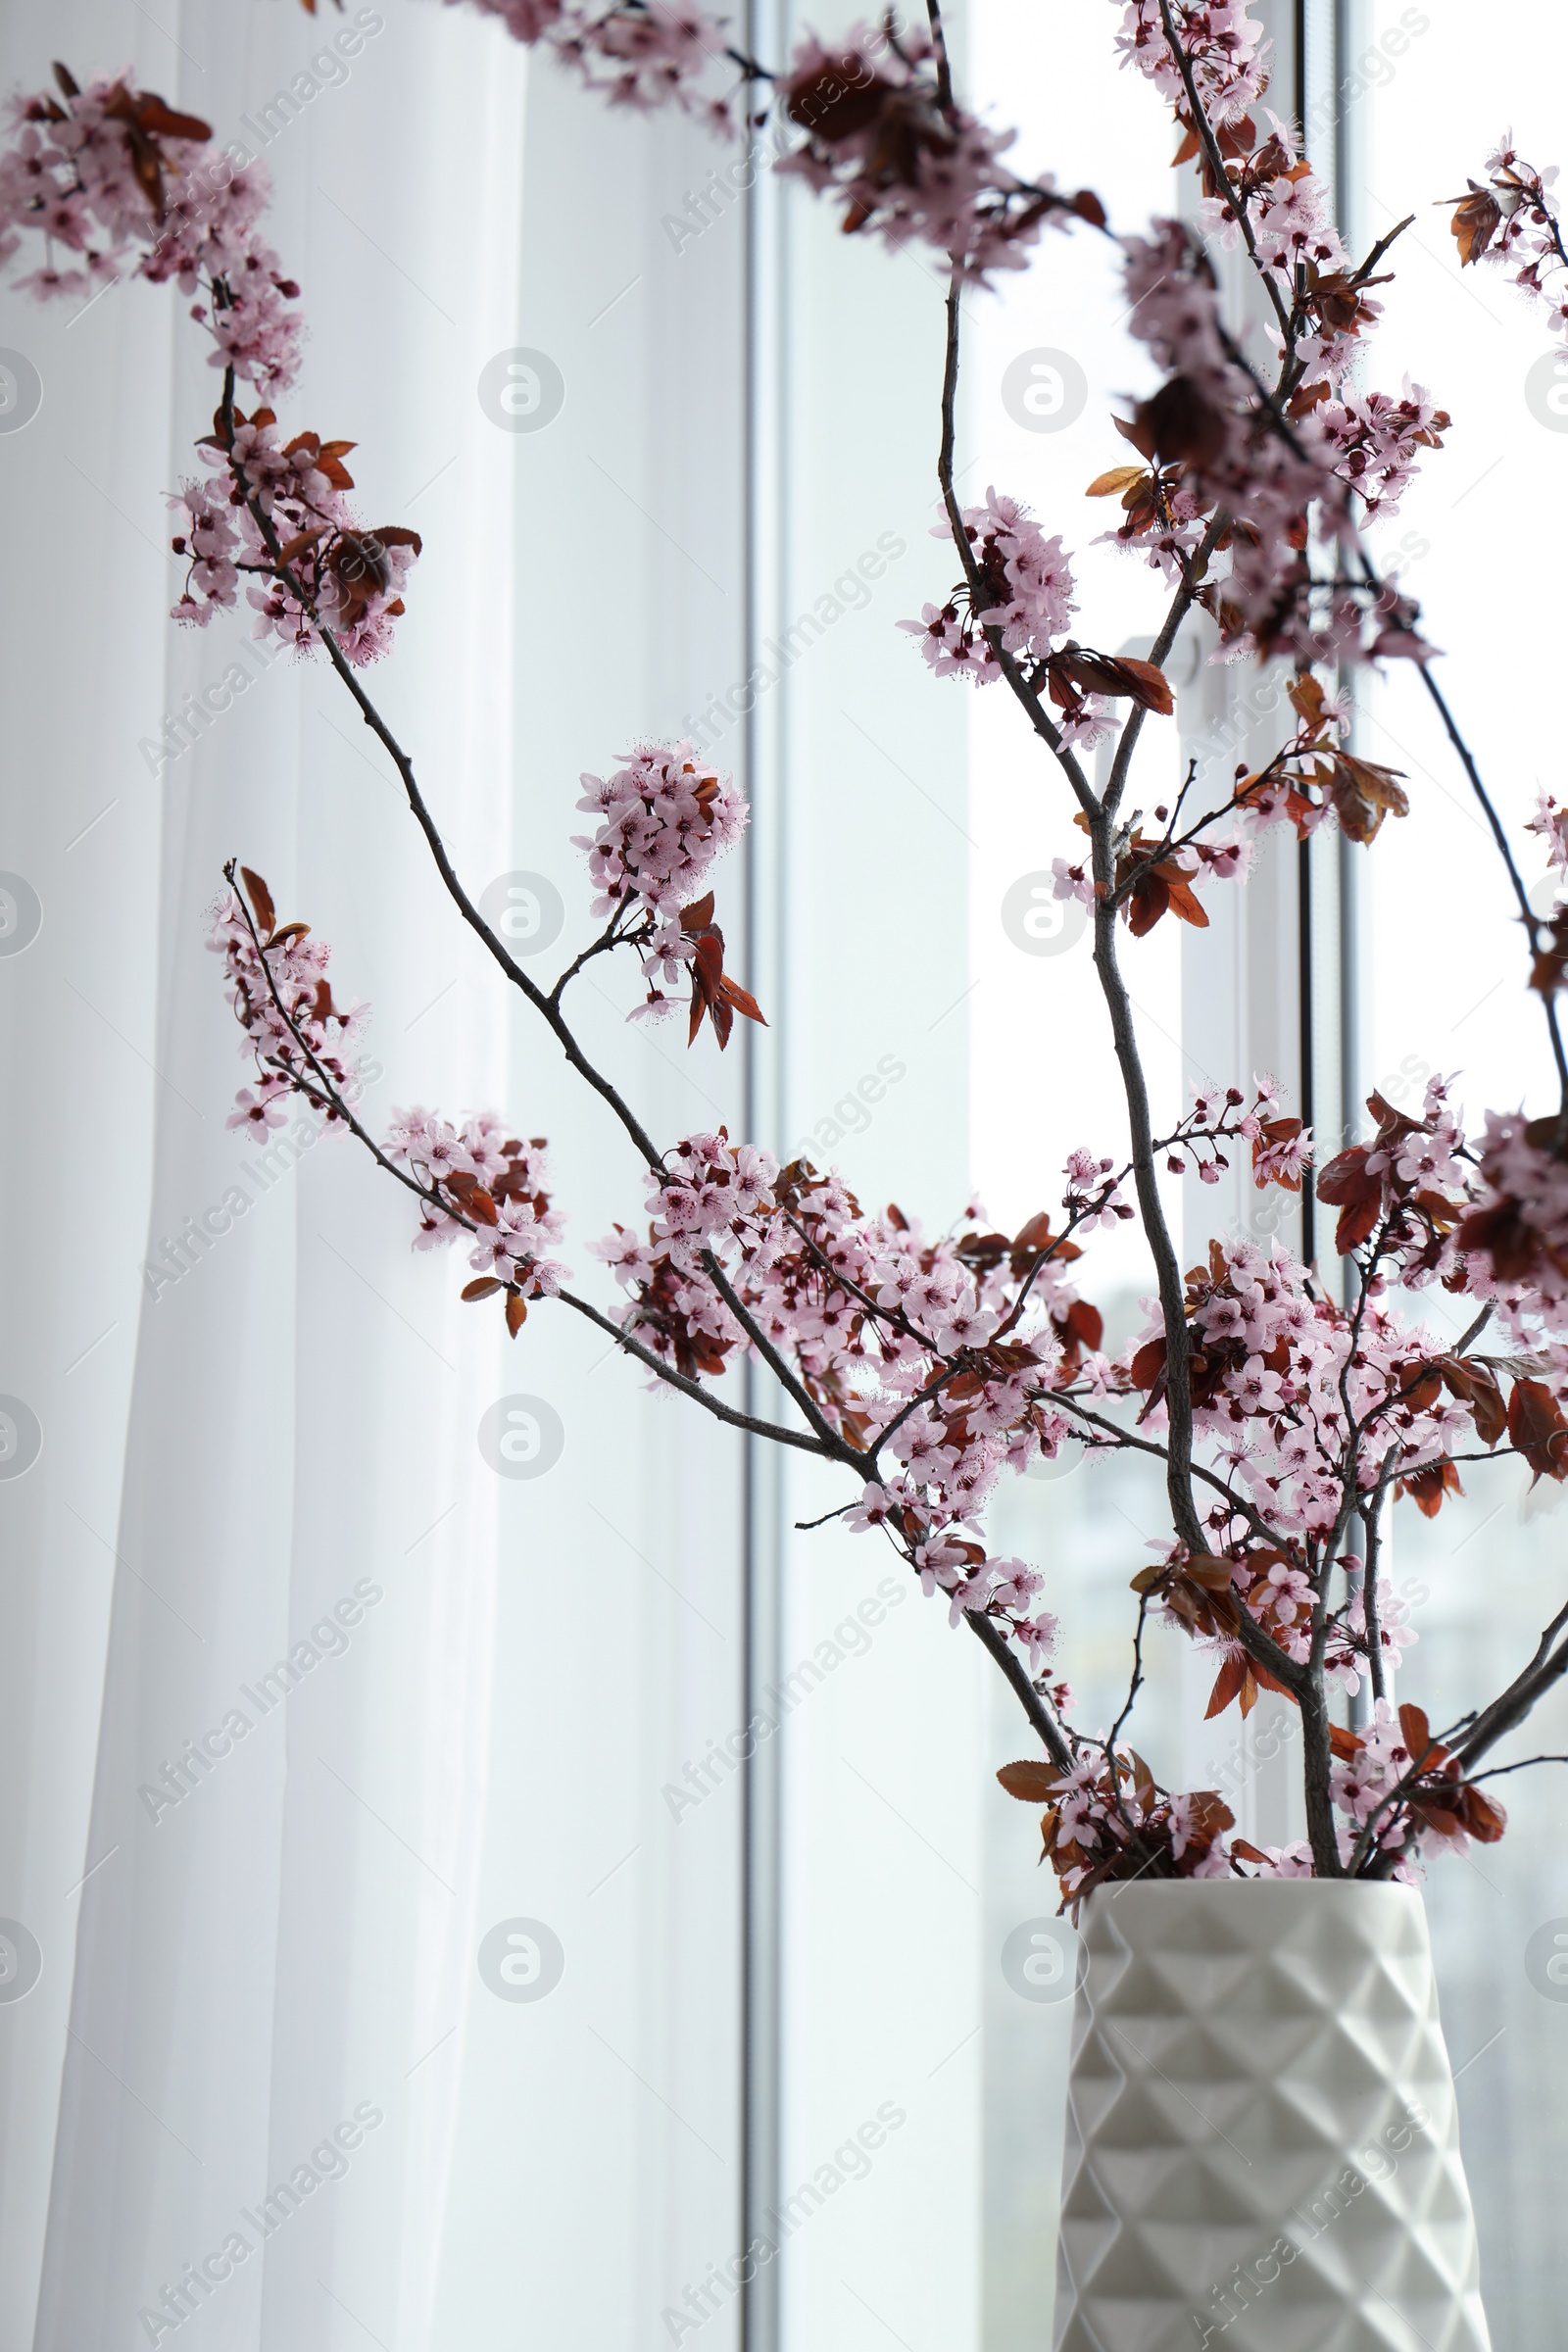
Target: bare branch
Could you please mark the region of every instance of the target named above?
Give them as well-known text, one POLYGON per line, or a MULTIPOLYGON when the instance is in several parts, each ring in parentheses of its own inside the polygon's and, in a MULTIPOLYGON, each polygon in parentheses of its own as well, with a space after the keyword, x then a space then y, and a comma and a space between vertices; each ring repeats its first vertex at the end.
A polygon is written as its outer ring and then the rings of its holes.
POLYGON ((821 1443, 840 1461, 857 1468, 866 1467, 869 1458, 849 1444, 827 1421, 806 1388, 767 1338, 726 1277, 714 1253, 705 1248, 700 1256, 710 1281, 765 1363, 798 1405, 821 1443))
POLYGON ((1065 1774, 1074 1769, 1074 1755, 1057 1721, 1033 1685, 1024 1666, 1000 1629, 983 1613, 965 1611, 963 1619, 1003 1671, 1017 1694, 1034 1729, 1060 1771, 1065 1774))
POLYGON ((1568 1622, 1568 1605, 1544 1627, 1531 1661, 1497 1698, 1481 1712, 1472 1729, 1455 1750, 1462 1768, 1478 1760, 1528 1716, 1538 1702, 1568 1671, 1568 1643, 1553 1647, 1568 1622))

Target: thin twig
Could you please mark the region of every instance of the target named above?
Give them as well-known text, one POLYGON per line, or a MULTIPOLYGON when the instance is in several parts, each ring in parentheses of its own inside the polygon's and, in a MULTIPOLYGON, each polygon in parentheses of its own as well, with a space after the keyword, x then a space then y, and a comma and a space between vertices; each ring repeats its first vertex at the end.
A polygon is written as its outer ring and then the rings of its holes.
POLYGON ((1487 1781, 1540 1765, 1553 1763, 1568 1764, 1568 1754, 1549 1753, 1519 1760, 1506 1766, 1493 1768, 1487 1772, 1473 1776, 1470 1785, 1477 1786, 1487 1781))
POLYGON ((358 707, 363 720, 380 742, 396 768, 411 809, 423 834, 447 893, 506 975, 552 1029, 568 1062, 613 1112, 652 1171, 662 1167, 661 1157, 650 1136, 612 1084, 589 1061, 556 1004, 518 964, 465 890, 416 782, 413 762, 355 675, 330 626, 317 613, 302 583, 281 560, 281 547, 269 516, 234 459, 233 369, 227 371, 222 415, 225 443, 232 470, 280 579, 286 583, 310 618, 340 680, 358 707))
POLYGON ((1075 1758, 1058 1723, 1034 1687, 1023 1664, 1004 1636, 988 1616, 981 1613, 964 1611, 964 1621, 1004 1672, 1018 1696, 1031 1723, 1057 1768, 1064 1774, 1074 1770, 1075 1758))

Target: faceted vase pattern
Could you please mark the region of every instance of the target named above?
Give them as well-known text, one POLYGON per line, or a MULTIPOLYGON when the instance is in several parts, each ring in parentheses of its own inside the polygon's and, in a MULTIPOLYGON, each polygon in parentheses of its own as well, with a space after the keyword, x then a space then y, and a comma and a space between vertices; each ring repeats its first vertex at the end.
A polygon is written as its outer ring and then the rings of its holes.
POLYGON ((1173 2352, 1219 2345, 1240 2352, 1489 2352, 1473 2215, 1458 2145, 1455 2091, 1439 2019, 1425 1910, 1415 1887, 1384 1884, 1231 1880, 1102 1886, 1086 1903, 1067 2104, 1054 2352, 1173 2352))

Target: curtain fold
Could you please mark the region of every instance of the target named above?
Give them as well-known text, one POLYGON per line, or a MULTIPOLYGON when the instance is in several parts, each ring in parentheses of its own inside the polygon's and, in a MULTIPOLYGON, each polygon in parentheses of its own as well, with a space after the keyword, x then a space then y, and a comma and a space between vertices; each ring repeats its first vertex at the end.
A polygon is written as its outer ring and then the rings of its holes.
MULTIPOLYGON (((550 1132, 580 1287, 607 1295, 587 1244, 643 1207, 635 1155, 564 1070, 445 901, 388 765, 324 669, 257 653, 239 616, 176 636, 162 497, 187 471, 219 381, 171 290, 122 285, 78 318, 0 297, 0 337, 39 368, 45 405, 0 451, 11 553, 0 640, 10 742, 1 861, 38 891, 45 928, 0 968, 7 1100, 45 1149, 7 1152, 8 1227, 47 1238, 10 1256, 0 1385, 37 1412, 45 1445, 25 1476, 0 1483, 12 1809, 0 1904, 41 1946, 39 1984, 0 2019, 5 2122, 0 2333, 38 2352, 177 2340, 280 2352, 376 2342, 410 2352, 535 2331, 638 2338, 738 2228, 739 1809, 681 1830, 661 1788, 741 1717, 740 1455, 720 1432, 655 1414, 596 1333, 537 1308, 517 1343, 458 1298, 463 1258, 413 1253, 409 1208, 353 1146, 295 1120, 260 1152, 223 1126, 243 1070, 205 914, 235 854, 333 946, 335 990, 372 1001, 368 1125, 412 1100, 550 1132), (477 1441, 488 1408, 540 1397, 564 1430, 562 1460, 537 1480, 497 1477, 477 1441), (515 1920, 542 1921, 565 1955, 561 1984, 536 2003, 499 1998, 480 1947, 515 1920), (170 757, 163 722, 227 678, 229 706, 170 757)), ((303 286, 312 338, 284 420, 352 437, 361 512, 425 535, 395 655, 368 682, 410 747, 455 859, 475 893, 519 871, 545 875, 566 907, 560 962, 587 936, 575 782, 743 671, 742 257, 738 235, 682 261, 659 221, 711 160, 692 126, 613 118, 467 12, 396 1, 340 17, 248 0, 168 0, 164 27, 102 0, 65 0, 48 21, 0 24, 5 84, 39 87, 57 52, 82 76, 119 66, 267 157, 275 244, 303 286), (475 390, 486 363, 516 347, 547 350, 564 376, 565 407, 546 431, 501 430, 475 390)), ((633 975, 578 988, 583 1027, 662 1137, 734 1113, 736 1073, 624 1025, 633 975)))

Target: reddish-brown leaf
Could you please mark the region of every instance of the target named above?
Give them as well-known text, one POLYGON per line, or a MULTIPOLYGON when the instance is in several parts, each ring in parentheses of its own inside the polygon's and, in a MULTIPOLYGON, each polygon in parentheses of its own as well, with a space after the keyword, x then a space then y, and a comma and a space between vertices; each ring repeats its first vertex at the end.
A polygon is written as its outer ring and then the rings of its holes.
POLYGON ((137 103, 136 116, 139 128, 156 136, 172 137, 199 142, 209 141, 212 137, 212 126, 202 119, 172 110, 156 93, 142 93, 137 103))
POLYGON ((1170 910, 1182 921, 1195 928, 1206 928, 1210 925, 1208 916, 1187 881, 1183 879, 1167 879, 1165 883, 1170 910))
POLYGON ((291 564, 326 535, 325 526, 317 527, 295 534, 280 547, 277 562, 284 566, 291 564))
POLYGON ((1170 687, 1163 671, 1153 663, 1130 657, 1116 657, 1116 667, 1130 681, 1124 691, 1144 707, 1161 715, 1170 715, 1175 708, 1170 687))
POLYGON ((1485 255, 1501 221, 1501 208, 1493 192, 1469 180, 1469 194, 1457 200, 1450 226, 1458 247, 1461 268, 1477 262, 1485 255))
POLYGON ((1085 694, 1097 694, 1113 699, 1130 699, 1162 715, 1170 714, 1175 705, 1164 673, 1153 663, 1125 657, 1111 657, 1070 644, 1052 657, 1050 666, 1054 682, 1066 680, 1085 694))
POLYGON ((1052 1231, 1050 1212, 1042 1210, 1025 1222, 1011 1244, 1010 1265, 1014 1280, 1019 1280, 1037 1257, 1049 1253, 1053 1261, 1059 1264, 1071 1263, 1083 1254, 1080 1248, 1064 1238, 1054 1237, 1052 1231))
POLYGON ((1209 1840, 1235 1825, 1235 1814, 1216 1790, 1200 1789, 1190 1792, 1193 1824, 1200 1837, 1209 1840))
POLYGON ((1441 1358, 1439 1368, 1448 1392, 1471 1410, 1481 1442, 1489 1447, 1494 1447, 1506 1432, 1507 1416, 1496 1378, 1489 1366, 1455 1356, 1441 1358))
POLYGON ((1463 1826, 1477 1841, 1489 1843, 1497 1841, 1504 1834, 1507 1816, 1502 1805, 1471 1784, 1465 1784, 1460 1790, 1459 1813, 1463 1826))
POLYGON ((1327 770, 1327 789, 1343 832, 1353 842, 1364 845, 1374 839, 1388 813, 1402 817, 1408 813, 1408 800, 1396 778, 1399 772, 1366 761, 1342 751, 1334 754, 1327 770))
POLYGON ((1113 416, 1111 420, 1116 430, 1148 459, 1152 460, 1155 455, 1154 433, 1139 415, 1131 420, 1113 416))
POLYGON ((1336 1239, 1337 1250, 1343 1255, 1368 1238, 1377 1222, 1382 1199, 1382 1177, 1367 1174, 1368 1146, 1352 1146, 1332 1158, 1317 1174, 1316 1191, 1319 1200, 1342 1208, 1336 1239))
POLYGON ((1129 927, 1134 937, 1146 936, 1169 908, 1171 902, 1170 890, 1154 871, 1147 871, 1135 883, 1125 903, 1129 927))
POLYGON ((1413 1763, 1419 1763, 1427 1757, 1433 1745, 1428 1718, 1422 1708, 1410 1702, 1400 1703, 1398 1714, 1402 1737, 1413 1763))
POLYGON ((1038 1803, 1051 1800, 1055 1793, 1055 1786, 1061 1776, 1057 1768, 1051 1763, 1032 1760, 1021 1760, 1006 1764, 998 1770, 996 1777, 1006 1792, 1023 1802, 1038 1803))
POLYGON ((513 1286, 509 1286, 505 1314, 506 1323, 509 1334, 514 1338, 524 1323, 527 1310, 526 1301, 521 1291, 513 1286))
POLYGON ((1460 1250, 1484 1250, 1491 1259, 1493 1270, 1500 1281, 1515 1281, 1529 1276, 1542 1252, 1541 1235, 1524 1215, 1518 1202, 1508 1199, 1465 1214, 1454 1237, 1460 1250))
POLYGON ((1464 1826, 1458 1806, 1445 1801, 1442 1795, 1423 1792, 1421 1796, 1410 1800, 1410 1811, 1413 1818, 1424 1829, 1442 1837, 1458 1838, 1464 1834, 1464 1826))
POLYGON ((1447 1493, 1464 1495, 1456 1463, 1445 1457, 1397 1481, 1396 1494, 1410 1496, 1425 1517, 1436 1517, 1447 1493))
POLYGON ((239 870, 255 915, 257 927, 264 941, 274 932, 276 924, 275 908, 268 886, 262 878, 250 868, 241 865, 239 870))
POLYGON ((1103 1319, 1100 1310, 1090 1301, 1082 1298, 1073 1301, 1057 1327, 1066 1337, 1092 1351, 1100 1349, 1103 1335, 1103 1319))
POLYGON ((1133 466, 1125 466, 1112 468, 1097 476, 1087 488, 1085 495, 1092 498, 1114 495, 1119 496, 1149 478, 1145 468, 1133 466))
POLYGON ((1179 374, 1170 378, 1151 399, 1138 405, 1135 419, 1163 463, 1192 466, 1200 469, 1213 466, 1226 447, 1227 427, 1225 418, 1192 378, 1179 374))
POLYGON ((723 1001, 746 1017, 761 1025, 768 1025, 755 999, 751 994, 726 975, 720 983, 723 1001))
POLYGON ((470 1281, 464 1287, 460 1295, 464 1301, 478 1301, 502 1290, 504 1286, 500 1280, 491 1276, 481 1276, 470 1281))
POLYGON ((1568 1424, 1548 1387, 1533 1379, 1517 1379, 1508 1404, 1507 1429, 1513 1447, 1528 1461, 1534 1473, 1533 1486, 1544 1475, 1560 1482, 1568 1477, 1568 1424))
MULTIPOLYGON (((1237 1652, 1227 1657, 1222 1664, 1213 1686, 1205 1711, 1205 1721, 1223 1713, 1233 1701, 1243 1694, 1244 1688, 1250 1680, 1245 1653, 1237 1652)), ((1244 1701, 1244 1713, 1248 1711, 1248 1704, 1244 1701)))
MULTIPOLYGON (((1293 1140, 1301 1133, 1302 1121, 1295 1116, 1261 1122, 1259 1135, 1253 1140, 1251 1154, 1253 1170, 1270 1148, 1293 1140)), ((1300 1176, 1281 1173, 1270 1179, 1282 1189, 1294 1192, 1299 1191, 1300 1176)))

